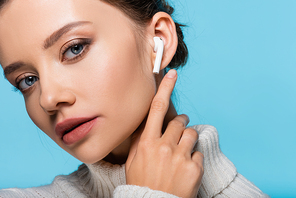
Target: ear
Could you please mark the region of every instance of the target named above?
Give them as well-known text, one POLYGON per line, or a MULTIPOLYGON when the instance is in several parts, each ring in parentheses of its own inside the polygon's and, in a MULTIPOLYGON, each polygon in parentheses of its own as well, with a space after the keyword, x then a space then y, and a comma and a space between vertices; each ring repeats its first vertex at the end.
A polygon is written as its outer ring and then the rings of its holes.
MULTIPOLYGON (((151 20, 150 24, 148 26, 148 33, 149 33, 148 37, 151 42, 152 57, 152 62, 153 62, 152 66, 154 66, 154 62, 156 57, 156 53, 154 51, 154 42, 153 37, 158 36, 156 37, 160 37, 163 40, 164 44, 164 49, 163 56, 161 64, 160 69, 161 70, 168 66, 175 54, 177 49, 178 44, 178 40, 175 23, 169 14, 168 14, 164 12, 159 12, 155 14, 151 20)), ((151 72, 154 69, 152 68, 151 72)))

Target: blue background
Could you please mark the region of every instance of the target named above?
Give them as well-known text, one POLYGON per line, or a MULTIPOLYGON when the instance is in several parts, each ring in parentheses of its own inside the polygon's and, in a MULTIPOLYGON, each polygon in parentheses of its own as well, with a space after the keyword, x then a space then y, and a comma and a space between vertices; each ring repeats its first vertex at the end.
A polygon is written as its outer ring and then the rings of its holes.
MULTIPOLYGON (((251 0, 245 1, 231 0, 175 0, 171 2, 176 7, 175 19, 188 25, 184 31, 190 54, 190 59, 185 68, 179 71, 179 77, 175 93, 179 113, 187 113, 191 119, 190 124, 208 124, 213 125, 219 130, 221 148, 224 153, 236 166, 239 172, 272 197, 296 197, 296 173, 295 169, 296 159, 296 131, 295 127, 296 111, 296 1, 292 0, 251 0)), ((12 92, 12 86, 0 75, 0 127, 0 188, 15 187, 26 187, 49 184, 57 174, 67 174, 75 170, 80 163, 57 146, 32 123, 26 114, 22 94, 12 92)))

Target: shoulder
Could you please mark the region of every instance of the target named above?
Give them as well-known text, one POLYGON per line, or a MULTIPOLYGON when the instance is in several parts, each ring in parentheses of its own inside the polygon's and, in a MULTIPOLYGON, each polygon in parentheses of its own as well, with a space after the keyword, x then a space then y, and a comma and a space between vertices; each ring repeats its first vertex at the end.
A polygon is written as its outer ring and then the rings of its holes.
POLYGON ((51 184, 42 186, 22 189, 23 188, 12 188, 4 189, 0 190, 0 198, 5 198, 26 197, 34 198, 47 197, 69 197, 82 198, 86 197, 81 191, 79 187, 78 180, 79 180, 78 171, 76 171, 68 175, 62 175, 56 176, 51 184))
POLYGON ((200 197, 212 197, 220 192, 233 181, 237 174, 236 168, 234 165, 222 152, 219 145, 219 138, 217 130, 215 127, 208 125, 196 125, 189 127, 196 130, 199 134, 199 138, 197 143, 194 148, 194 151, 198 151, 204 154, 204 175, 202 180, 202 184, 199 192, 202 196, 200 197))
POLYGON ((238 173, 236 168, 234 165, 222 152, 219 145, 219 137, 217 129, 215 127, 208 125, 195 125, 190 127, 196 130, 199 135, 198 141, 194 148, 194 151, 198 151, 204 154, 204 175, 202 180, 202 184, 199 191, 199 197, 214 197, 218 196, 222 198, 225 197, 269 197, 265 194, 251 182, 238 173))

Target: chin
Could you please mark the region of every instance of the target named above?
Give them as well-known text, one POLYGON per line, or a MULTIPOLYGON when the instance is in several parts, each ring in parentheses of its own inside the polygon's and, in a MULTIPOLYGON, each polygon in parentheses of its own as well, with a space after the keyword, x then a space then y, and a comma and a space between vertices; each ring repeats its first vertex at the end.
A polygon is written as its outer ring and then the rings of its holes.
POLYGON ((128 156, 131 138, 130 138, 134 131, 136 131, 139 126, 143 121, 142 117, 146 117, 144 112, 143 115, 138 115, 128 116, 133 118, 137 116, 137 119, 120 121, 122 118, 119 119, 119 121, 113 121, 109 124, 105 119, 105 122, 101 122, 100 125, 96 126, 80 141, 72 145, 61 144, 64 150, 80 161, 86 164, 93 164, 103 159, 112 163, 119 163, 117 160, 120 160, 120 164, 128 156), (112 152, 112 160, 109 160, 110 154, 112 152), (118 123, 114 127, 114 123, 118 123), (126 123, 132 123, 128 125, 126 123))
POLYGON ((77 154, 79 155, 73 156, 76 158, 80 161, 86 164, 93 164, 105 158, 108 154, 109 153, 104 154, 102 153, 98 153, 91 151, 86 151, 82 153, 77 154))
POLYGON ((84 144, 81 144, 76 146, 70 150, 66 149, 67 152, 80 161, 86 164, 92 164, 97 162, 101 160, 107 156, 110 152, 108 148, 101 146, 99 145, 103 145, 99 143, 99 142, 95 145, 88 143, 87 145, 85 141, 84 144))

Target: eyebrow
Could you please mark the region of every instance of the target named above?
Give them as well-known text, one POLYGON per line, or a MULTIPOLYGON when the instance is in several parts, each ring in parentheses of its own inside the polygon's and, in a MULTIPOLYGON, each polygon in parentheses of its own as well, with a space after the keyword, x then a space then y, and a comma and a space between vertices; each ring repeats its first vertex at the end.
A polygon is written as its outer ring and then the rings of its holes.
MULTIPOLYGON (((56 31, 51 34, 44 42, 44 44, 43 48, 46 49, 47 49, 53 45, 65 34, 70 31, 74 28, 80 26, 91 23, 90 21, 78 21, 76 22, 72 22, 65 25, 56 31)), ((19 61, 6 66, 4 70, 4 77, 7 78, 7 74, 8 75, 21 68, 22 67, 26 66, 25 62, 19 61)))
POLYGON ((23 62, 19 62, 21 61, 13 63, 6 67, 5 67, 4 72, 4 76, 6 79, 6 76, 21 68, 22 66, 23 68, 26 64, 23 62))
POLYGON ((78 21, 76 22, 69 23, 64 26, 50 35, 45 41, 44 44, 44 49, 47 49, 56 43, 60 38, 62 36, 74 28, 78 26, 81 26, 92 22, 86 21, 78 21))

